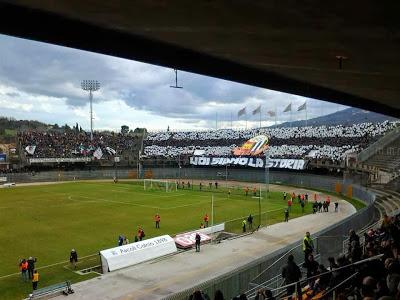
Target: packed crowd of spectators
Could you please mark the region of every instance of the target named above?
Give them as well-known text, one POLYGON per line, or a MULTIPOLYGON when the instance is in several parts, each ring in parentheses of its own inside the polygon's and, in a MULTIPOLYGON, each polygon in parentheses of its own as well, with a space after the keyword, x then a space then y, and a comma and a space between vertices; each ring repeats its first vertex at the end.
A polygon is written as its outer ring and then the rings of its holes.
POLYGON ((90 139, 90 134, 85 132, 65 131, 66 132, 50 131, 28 131, 17 134, 22 149, 26 149, 28 146, 36 146, 32 154, 25 150, 26 157, 43 158, 65 158, 86 157, 93 156, 94 151, 100 148, 104 157, 115 155, 107 149, 107 147, 116 151, 116 155, 120 155, 126 150, 131 149, 140 142, 138 136, 123 135, 120 133, 112 133, 108 132, 102 133, 95 132, 93 135, 93 140, 90 139))
MULTIPOLYGON (((327 145, 304 145, 300 146, 292 145, 284 145, 280 146, 269 146, 269 154, 271 158, 283 158, 298 159, 303 158, 313 150, 316 150, 312 156, 314 159, 327 158, 333 161, 340 161, 346 153, 359 152, 362 148, 358 145, 347 145, 339 147, 327 145)), ((198 147, 188 146, 182 147, 164 146, 152 145, 145 147, 145 155, 148 157, 175 157, 193 154, 195 149, 204 150, 204 155, 209 156, 229 156, 236 145, 226 146, 210 146, 198 147)))
POLYGON ((311 253, 309 257, 301 266, 305 269, 306 277, 304 282, 306 286, 302 285, 303 293, 307 294, 310 299, 317 295, 324 296, 324 293, 335 290, 337 299, 400 299, 400 264, 398 252, 400 245, 400 215, 393 217, 385 216, 381 227, 377 229, 371 229, 365 233, 363 238, 359 236, 351 229, 348 241, 348 248, 346 254, 341 254, 336 258, 332 257, 328 258, 327 265, 320 264, 314 260, 311 253))
POLYGON ((399 125, 399 122, 393 122, 385 121, 380 123, 363 123, 346 126, 339 125, 335 126, 265 128, 244 130, 237 130, 229 129, 201 131, 177 132, 157 132, 149 133, 144 143, 144 154, 148 157, 176 157, 182 155, 189 155, 193 154, 194 150, 204 150, 204 155, 217 156, 229 156, 234 148, 240 146, 247 140, 257 135, 265 135, 269 137, 270 152, 269 153, 271 158, 303 158, 311 153, 313 158, 319 159, 324 158, 339 162, 348 153, 359 152, 378 139, 384 134, 399 125))
MULTIPOLYGON (((265 128, 244 130, 223 129, 218 130, 179 132, 150 132, 145 139, 143 153, 145 157, 159 157, 174 158, 192 155, 195 150, 204 150, 204 155, 215 156, 229 156, 234 148, 240 146, 247 140, 254 136, 263 134, 269 136, 269 154, 271 158, 302 158, 309 157, 317 159, 328 159, 340 162, 347 153, 359 152, 387 132, 398 126, 400 122, 392 122, 386 121, 381 123, 364 123, 347 126, 334 126, 265 128)), ((104 157, 114 155, 107 151, 107 147, 115 150, 118 155, 137 147, 140 142, 137 136, 124 135, 120 133, 95 132, 92 141, 88 132, 77 132, 72 130, 63 132, 55 131, 28 131, 17 134, 22 149, 31 146, 35 146, 33 154, 25 150, 26 157, 43 158, 68 158, 93 156, 96 149, 101 148, 104 157)))
MULTIPOLYGON (((329 257, 326 265, 318 263, 314 258, 312 249, 308 252, 304 262, 295 261, 293 255, 289 255, 287 263, 282 269, 282 276, 285 280, 283 287, 272 290, 262 288, 252 293, 253 297, 244 293, 231 299, 273 300, 278 299, 331 299, 334 291, 337 299, 393 300, 400 299, 400 263, 399 259, 400 235, 400 215, 393 217, 385 216, 380 228, 368 230, 363 238, 359 236, 351 229, 348 240, 348 248, 346 254, 340 254, 337 258, 329 257)), ((188 298, 202 300, 211 299, 208 295, 200 291, 196 291, 188 298)), ((214 295, 213 299, 226 299, 221 291, 217 290, 214 295)))

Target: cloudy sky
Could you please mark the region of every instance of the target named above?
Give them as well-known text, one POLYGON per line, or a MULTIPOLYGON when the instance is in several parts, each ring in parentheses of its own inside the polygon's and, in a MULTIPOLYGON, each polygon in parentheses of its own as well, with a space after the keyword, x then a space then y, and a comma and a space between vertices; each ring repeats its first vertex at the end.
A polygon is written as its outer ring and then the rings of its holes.
MULTIPOLYGON (((259 115, 252 116, 251 111, 261 104, 263 125, 267 126, 273 124, 274 120, 268 119, 266 112, 275 109, 278 113, 278 121, 289 121, 290 113, 282 114, 283 109, 291 102, 294 110, 307 100, 309 118, 337 111, 346 107, 339 105, 310 99, 185 72, 178 72, 178 83, 183 89, 169 88, 174 84, 175 76, 171 69, 104 55, 0 35, 0 115, 20 119, 38 120, 43 122, 74 125, 77 121, 84 129, 90 128, 89 115, 88 94, 81 90, 80 83, 82 79, 97 79, 101 84, 101 89, 94 93, 94 129, 119 130, 121 125, 125 124, 132 128, 143 127, 150 129, 166 129, 168 125, 173 129, 195 129, 216 128, 216 118, 218 128, 227 128, 231 126, 231 114, 233 119, 233 127, 242 128, 247 124, 244 116, 238 121, 237 112, 245 106, 247 110, 248 127, 259 126, 259 115)), ((292 113, 293 120, 305 118, 305 111, 292 113)))

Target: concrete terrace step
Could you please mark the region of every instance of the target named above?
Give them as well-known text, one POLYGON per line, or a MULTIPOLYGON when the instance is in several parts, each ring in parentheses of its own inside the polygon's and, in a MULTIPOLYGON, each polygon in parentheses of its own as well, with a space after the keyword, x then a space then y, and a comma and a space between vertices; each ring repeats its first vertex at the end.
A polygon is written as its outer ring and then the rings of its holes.
POLYGON ((383 204, 381 203, 375 202, 375 206, 379 211, 382 214, 380 215, 388 214, 389 212, 388 208, 383 204))

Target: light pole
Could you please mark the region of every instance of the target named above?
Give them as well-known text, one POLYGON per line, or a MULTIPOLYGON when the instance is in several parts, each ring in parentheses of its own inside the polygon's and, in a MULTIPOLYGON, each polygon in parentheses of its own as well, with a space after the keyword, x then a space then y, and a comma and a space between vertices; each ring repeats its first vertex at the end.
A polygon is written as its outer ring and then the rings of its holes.
POLYGON ((115 175, 115 183, 119 182, 118 181, 118 173, 117 164, 120 160, 120 157, 119 157, 115 155, 114 154, 114 159, 115 175))
POLYGON ((228 188, 228 164, 226 164, 225 167, 226 167, 225 170, 225 178, 226 188, 228 188))
POLYGON ((81 83, 81 88, 85 91, 89 91, 90 109, 90 124, 91 136, 90 134, 91 142, 93 139, 93 110, 92 105, 93 95, 92 93, 100 89, 100 83, 96 80, 83 80, 81 83))
MULTIPOLYGON (((265 186, 266 190, 265 193, 266 197, 266 201, 268 201, 269 185, 269 161, 270 157, 269 152, 269 148, 264 152, 265 156, 265 186)), ((260 190, 259 205, 260 217, 259 221, 261 225, 261 192, 260 190)))

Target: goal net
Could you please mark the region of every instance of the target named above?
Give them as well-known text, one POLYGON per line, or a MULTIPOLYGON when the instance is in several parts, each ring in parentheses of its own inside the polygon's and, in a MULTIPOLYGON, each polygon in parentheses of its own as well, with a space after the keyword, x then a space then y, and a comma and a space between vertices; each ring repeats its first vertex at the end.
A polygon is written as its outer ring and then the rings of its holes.
POLYGON ((176 191, 177 189, 176 183, 165 180, 145 179, 144 180, 144 190, 156 190, 168 192, 172 191, 176 191))

